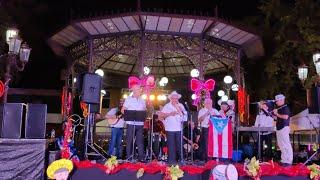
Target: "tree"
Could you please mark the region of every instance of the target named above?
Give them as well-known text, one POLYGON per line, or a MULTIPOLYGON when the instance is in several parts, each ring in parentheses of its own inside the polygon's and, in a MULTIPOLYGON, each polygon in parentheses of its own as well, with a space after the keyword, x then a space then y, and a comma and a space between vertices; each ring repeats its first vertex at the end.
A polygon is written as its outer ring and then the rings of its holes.
POLYGON ((314 82, 317 76, 315 70, 312 60, 312 55, 315 51, 320 49, 320 5, 319 1, 307 0, 296 0, 294 4, 287 3, 283 1, 275 0, 269 0, 263 2, 259 8, 262 11, 260 15, 246 19, 246 23, 258 29, 264 34, 261 34, 264 44, 266 55, 260 60, 253 62, 252 61, 247 64, 247 73, 249 89, 255 97, 266 98, 270 98, 280 92, 285 94, 292 105, 298 110, 305 106, 305 93, 297 76, 297 70, 299 66, 304 64, 309 67, 309 75, 305 83, 305 88, 310 88, 314 82), (251 77, 257 77, 255 73, 259 72, 259 69, 254 68, 259 62, 262 74, 260 74, 263 83, 257 83, 251 77))

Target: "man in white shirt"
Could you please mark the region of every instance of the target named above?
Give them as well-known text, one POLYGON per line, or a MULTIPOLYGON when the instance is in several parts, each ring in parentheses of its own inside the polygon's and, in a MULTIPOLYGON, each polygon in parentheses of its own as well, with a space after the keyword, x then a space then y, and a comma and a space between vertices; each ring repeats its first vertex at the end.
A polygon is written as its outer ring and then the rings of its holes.
MULTIPOLYGON (((263 101, 259 103, 259 113, 256 118, 255 125, 255 127, 274 127, 274 120, 269 112, 271 111, 271 108, 268 107, 267 102, 263 101)), ((273 132, 261 132, 260 135, 260 149, 262 153, 264 148, 263 144, 267 145, 267 147, 265 151, 265 157, 269 158, 271 157, 272 133, 273 132)))
POLYGON ((201 154, 201 160, 206 161, 208 160, 208 135, 209 123, 209 119, 211 115, 219 115, 219 114, 218 110, 212 107, 213 104, 211 99, 207 98, 204 102, 204 108, 200 109, 199 113, 198 114, 198 122, 200 122, 201 132, 200 138, 201 138, 200 150, 201 154))
POLYGON ((122 98, 119 102, 119 103, 118 107, 110 109, 106 115, 105 116, 106 119, 113 119, 117 118, 117 122, 114 124, 110 125, 111 129, 111 138, 109 146, 108 154, 111 155, 113 155, 119 158, 120 156, 120 147, 123 135, 123 130, 125 122, 124 121, 121 111, 124 101, 122 98))
POLYGON ((187 121, 187 112, 184 107, 180 102, 179 104, 179 100, 182 96, 175 91, 173 91, 168 97, 170 101, 170 102, 166 104, 163 108, 161 112, 162 117, 164 117, 164 120, 163 120, 167 136, 168 152, 168 162, 169 164, 173 164, 177 162, 176 154, 178 154, 179 158, 177 159, 181 160, 183 159, 182 154, 181 140, 182 136, 182 126, 183 121, 187 121))
MULTIPOLYGON (((133 149, 132 144, 133 146, 133 140, 135 136, 137 146, 138 148, 138 159, 139 161, 143 161, 144 157, 144 151, 143 132, 143 128, 144 122, 132 121, 126 121, 127 126, 127 130, 126 147, 127 158, 134 155, 132 151, 133 149), (135 135, 134 133, 135 130, 135 135)), ((146 111, 146 102, 141 98, 142 90, 141 86, 139 85, 134 85, 131 89, 133 94, 132 96, 128 96, 123 104, 122 113, 124 113, 124 109, 125 110, 146 111)))

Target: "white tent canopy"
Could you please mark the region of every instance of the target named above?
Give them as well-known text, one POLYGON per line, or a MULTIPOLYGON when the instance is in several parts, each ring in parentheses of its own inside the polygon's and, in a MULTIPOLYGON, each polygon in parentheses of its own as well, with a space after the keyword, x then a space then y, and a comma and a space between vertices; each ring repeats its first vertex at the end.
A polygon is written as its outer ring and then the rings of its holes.
POLYGON ((291 117, 291 121, 290 126, 291 131, 302 130, 306 130, 310 129, 311 130, 315 128, 315 127, 318 128, 320 127, 320 114, 309 114, 309 110, 307 109, 305 109, 305 110, 291 117))

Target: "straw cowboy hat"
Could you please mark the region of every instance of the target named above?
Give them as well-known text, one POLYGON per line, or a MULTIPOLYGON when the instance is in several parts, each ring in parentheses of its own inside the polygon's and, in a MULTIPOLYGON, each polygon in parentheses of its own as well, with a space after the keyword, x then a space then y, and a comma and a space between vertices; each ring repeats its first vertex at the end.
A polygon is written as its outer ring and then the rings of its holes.
POLYGON ((179 94, 175 91, 172 91, 174 92, 170 92, 172 93, 168 95, 168 98, 171 99, 173 97, 177 97, 179 100, 181 98, 181 94, 179 94))
POLYGON ((55 177, 54 177, 56 173, 62 172, 64 171, 68 171, 68 175, 72 170, 73 168, 73 164, 71 160, 65 159, 60 159, 55 161, 50 164, 47 170, 47 176, 51 179, 55 179, 55 177))

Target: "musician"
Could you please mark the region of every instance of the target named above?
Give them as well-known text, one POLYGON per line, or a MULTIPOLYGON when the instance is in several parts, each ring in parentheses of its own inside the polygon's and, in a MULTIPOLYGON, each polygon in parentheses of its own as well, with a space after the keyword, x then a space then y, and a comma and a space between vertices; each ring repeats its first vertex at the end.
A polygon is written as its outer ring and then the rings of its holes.
POLYGON ((200 122, 201 132, 201 137, 200 135, 201 141, 200 147, 201 155, 201 160, 206 161, 207 161, 208 157, 208 137, 209 121, 210 115, 219 115, 219 114, 218 110, 212 107, 213 104, 211 99, 208 98, 204 100, 204 108, 200 109, 199 113, 198 114, 198 122, 200 122))
POLYGON ((113 155, 117 157, 120 157, 120 147, 123 135, 123 129, 125 124, 121 111, 124 101, 122 98, 119 102, 118 107, 113 108, 109 110, 107 114, 105 116, 106 119, 116 119, 116 121, 115 123, 110 125, 111 129, 111 140, 109 146, 108 154, 111 155, 113 155))
POLYGON ((162 110, 161 113, 164 118, 163 122, 165 127, 167 137, 168 151, 168 162, 169 164, 173 164, 177 162, 176 154, 178 154, 179 158, 177 159, 181 160, 183 159, 182 154, 181 140, 182 138, 182 122, 187 120, 187 112, 184 107, 180 102, 179 104, 179 100, 182 96, 175 91, 173 91, 168 97, 170 101, 170 102, 165 105, 162 110))
POLYGON ((183 129, 183 145, 184 149, 186 152, 186 154, 191 152, 191 146, 193 149, 193 154, 195 159, 199 159, 200 157, 200 151, 199 147, 200 141, 200 131, 199 129, 195 127, 195 123, 191 121, 189 121, 187 126, 183 129), (192 139, 191 136, 191 129, 192 131, 192 139))
POLYGON ((233 100, 229 100, 227 101, 219 101, 218 104, 220 104, 220 109, 219 114, 223 117, 229 117, 227 118, 231 119, 232 125, 232 129, 234 133, 235 125, 235 112, 233 110, 234 106, 234 102, 233 100))
MULTIPOLYGON (((256 116, 255 127, 271 127, 275 126, 273 124, 274 121, 270 113, 272 108, 267 105, 269 104, 265 101, 261 101, 260 103, 259 101, 259 114, 256 116)), ((266 157, 271 157, 271 153, 272 147, 271 149, 272 141, 272 132, 261 132, 260 135, 260 149, 263 150, 263 146, 264 142, 268 147, 266 149, 265 153, 266 157)))
MULTIPOLYGON (((126 149, 127 157, 129 157, 133 155, 132 149, 133 141, 133 140, 135 136, 137 146, 138 148, 138 160, 142 162, 144 158, 144 151, 143 132, 143 128, 144 122, 132 121, 128 121, 126 122, 127 126, 126 149), (135 135, 134 133, 135 130, 135 135)), ((142 93, 142 89, 140 85, 136 84, 131 87, 132 92, 132 96, 128 96, 125 101, 122 108, 122 112, 124 115, 124 110, 147 111, 146 110, 146 102, 142 99, 141 95, 142 93)))
POLYGON ((290 131, 289 125, 290 123, 290 111, 289 107, 285 104, 285 97, 283 94, 279 94, 275 96, 275 100, 277 108, 273 110, 274 118, 276 121, 276 130, 277 143, 281 151, 281 163, 286 166, 291 165, 293 160, 293 150, 291 144, 289 135, 290 131))

